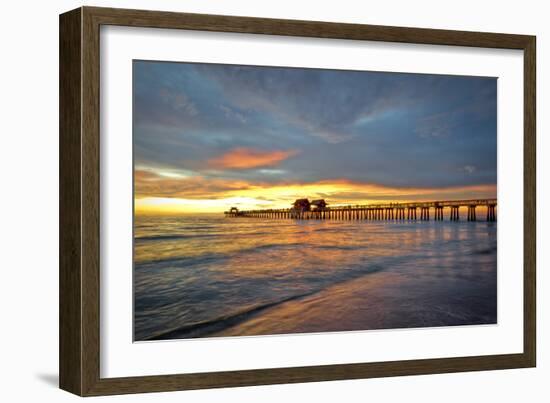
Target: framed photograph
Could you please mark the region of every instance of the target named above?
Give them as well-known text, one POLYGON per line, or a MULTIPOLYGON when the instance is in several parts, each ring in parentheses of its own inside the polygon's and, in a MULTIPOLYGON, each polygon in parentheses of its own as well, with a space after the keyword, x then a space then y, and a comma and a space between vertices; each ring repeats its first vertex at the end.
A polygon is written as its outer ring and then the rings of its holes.
POLYGON ((82 396, 532 367, 536 364, 535 283, 535 36, 83 7, 60 15, 60 388, 82 396))

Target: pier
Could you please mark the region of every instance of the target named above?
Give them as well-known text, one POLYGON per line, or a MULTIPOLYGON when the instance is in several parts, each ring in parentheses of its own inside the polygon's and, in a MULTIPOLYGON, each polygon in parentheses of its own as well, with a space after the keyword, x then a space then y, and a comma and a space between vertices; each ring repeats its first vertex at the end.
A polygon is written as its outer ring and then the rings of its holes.
POLYGON ((292 207, 287 209, 243 210, 233 207, 224 213, 226 217, 243 217, 267 219, 293 219, 306 220, 310 219, 323 220, 338 220, 409 221, 417 220, 429 221, 431 216, 436 221, 443 221, 446 211, 450 221, 460 221, 459 208, 467 208, 466 221, 477 221, 476 208, 480 206, 486 207, 486 220, 490 222, 496 221, 496 213, 497 199, 448 200, 442 201, 411 202, 401 203, 387 203, 360 205, 329 206, 322 200, 315 200, 311 203, 306 199, 297 199, 292 207))

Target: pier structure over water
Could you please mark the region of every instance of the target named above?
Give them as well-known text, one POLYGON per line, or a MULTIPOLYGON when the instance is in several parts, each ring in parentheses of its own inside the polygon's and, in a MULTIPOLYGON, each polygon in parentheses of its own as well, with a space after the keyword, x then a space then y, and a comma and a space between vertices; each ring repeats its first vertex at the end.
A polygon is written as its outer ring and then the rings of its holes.
POLYGON ((460 221, 459 208, 467 208, 467 221, 477 221, 476 208, 480 206, 486 207, 486 220, 491 222, 496 221, 496 211, 497 199, 446 200, 442 201, 413 202, 399 203, 387 203, 360 205, 329 206, 323 201, 317 200, 310 204, 308 199, 297 199, 292 208, 285 209, 239 210, 234 207, 224 213, 226 217, 244 217, 268 219, 286 219, 349 220, 384 220, 388 221, 413 220, 429 221, 431 216, 436 221, 444 220, 444 211, 448 212, 449 221, 460 221))

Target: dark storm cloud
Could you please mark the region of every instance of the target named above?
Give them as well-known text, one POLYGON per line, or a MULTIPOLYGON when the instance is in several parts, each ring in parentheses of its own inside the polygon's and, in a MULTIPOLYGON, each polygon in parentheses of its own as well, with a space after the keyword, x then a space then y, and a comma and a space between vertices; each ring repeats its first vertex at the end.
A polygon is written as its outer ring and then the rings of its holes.
POLYGON ((134 62, 134 128, 136 165, 159 169, 182 170, 206 176, 266 183, 303 183, 338 178, 396 186, 416 186, 427 187, 464 186, 496 183, 496 79, 471 77, 325 70, 153 62, 134 62), (286 156, 262 167, 252 162, 247 170, 243 164, 210 165, 205 162, 240 154, 251 156, 286 156))

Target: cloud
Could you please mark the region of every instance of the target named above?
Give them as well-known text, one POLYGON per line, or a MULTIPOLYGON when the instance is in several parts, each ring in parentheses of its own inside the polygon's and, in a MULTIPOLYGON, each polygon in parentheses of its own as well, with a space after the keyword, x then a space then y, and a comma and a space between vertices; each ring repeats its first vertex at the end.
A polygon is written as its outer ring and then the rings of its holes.
POLYGON ((272 167, 278 165, 280 162, 298 154, 298 150, 288 150, 284 151, 280 150, 274 151, 266 151, 252 148, 242 147, 237 147, 220 156, 210 159, 207 164, 210 168, 221 169, 238 169, 236 170, 266 167, 272 167))
POLYGON ((244 191, 249 188, 250 184, 244 181, 236 180, 228 180, 224 178, 209 178, 202 176, 193 176, 177 178, 171 177, 167 177, 155 172, 147 170, 134 170, 134 193, 136 198, 152 197, 157 198, 178 198, 201 199, 214 199, 222 197, 229 192, 240 191, 244 191))
MULTIPOLYGON (((221 182, 276 185, 285 177, 294 183, 315 183, 331 178, 344 178, 357 182, 382 184, 386 186, 436 188, 497 183, 496 158, 496 78, 476 77, 271 67, 135 61, 134 66, 134 153, 136 167, 162 170, 166 180, 189 175, 182 193, 222 186, 221 182), (300 150, 299 158, 291 158, 288 150, 300 150), (195 177, 210 180, 210 184, 200 183, 195 177)), ((175 190, 184 184, 173 182, 175 190)))
POLYGON ((437 113, 425 115, 419 118, 416 124, 415 131, 418 136, 422 138, 441 138, 456 135, 460 127, 490 118, 496 117, 496 82, 492 79, 485 79, 485 82, 478 82, 479 78, 472 77, 470 81, 462 81, 467 78, 462 78, 450 87, 460 85, 461 80, 464 88, 456 89, 456 95, 449 94, 445 97, 440 97, 441 101, 439 107, 432 105, 431 110, 437 110, 437 113), (476 82, 480 84, 479 87, 475 87, 476 82), (457 96, 459 100, 455 99, 457 96))
POLYGON ((463 171, 469 174, 473 174, 476 170, 476 167, 472 165, 465 165, 462 169, 463 171))
POLYGON ((233 120, 235 120, 243 124, 247 123, 247 119, 244 115, 229 107, 224 105, 220 105, 220 108, 226 118, 233 120))
POLYGON ((170 108, 174 111, 181 112, 189 116, 194 116, 198 114, 197 108, 194 103, 190 101, 187 95, 182 92, 178 92, 172 91, 166 88, 161 88, 159 92, 159 96, 162 101, 170 108))
POLYGON ((218 177, 196 176, 177 178, 166 177, 151 171, 135 170, 135 190, 136 204, 139 208, 139 212, 147 211, 151 213, 160 211, 169 212, 185 211, 189 212, 206 211, 219 212, 235 205, 243 209, 266 208, 286 208, 296 199, 307 197, 311 199, 325 198, 331 206, 342 205, 376 203, 381 201, 392 202, 414 200, 453 200, 475 198, 496 198, 496 184, 488 184, 469 186, 455 186, 439 188, 407 187, 395 187, 374 183, 359 182, 336 178, 328 180, 311 182, 283 181, 273 183, 236 180, 218 177))
POLYGON ((435 138, 446 137, 450 135, 455 124, 455 118, 453 112, 445 112, 419 119, 415 131, 420 138, 435 138))
MULTIPOLYGON (((253 112, 285 123, 304 132, 309 136, 320 139, 332 144, 347 142, 358 134, 353 131, 354 124, 367 118, 374 120, 399 107, 417 105, 419 93, 409 75, 393 74, 391 77, 383 73, 313 69, 242 66, 195 65, 203 78, 217 85, 227 102, 239 109, 253 112)), ((427 80, 423 75, 418 80, 427 80)))

